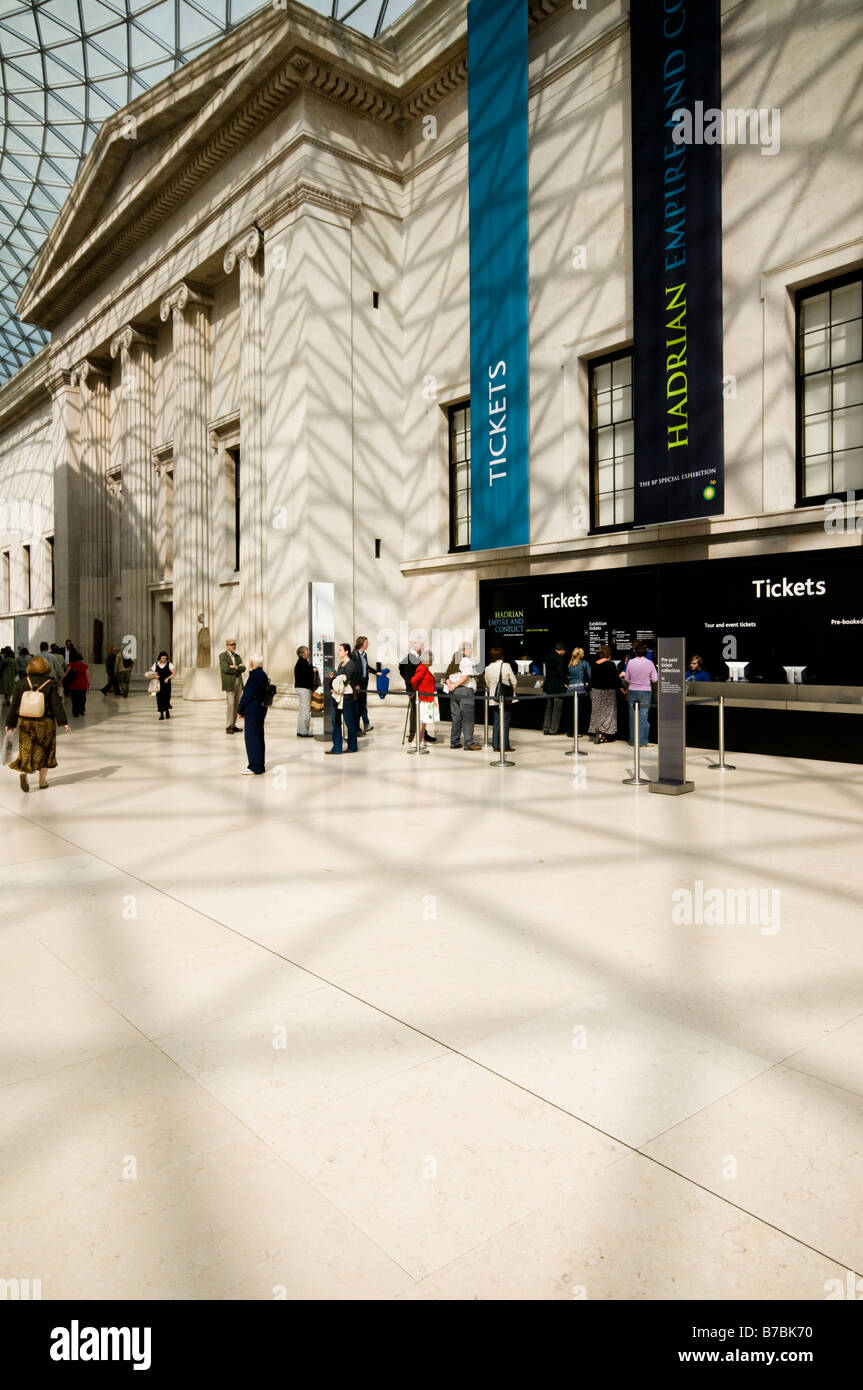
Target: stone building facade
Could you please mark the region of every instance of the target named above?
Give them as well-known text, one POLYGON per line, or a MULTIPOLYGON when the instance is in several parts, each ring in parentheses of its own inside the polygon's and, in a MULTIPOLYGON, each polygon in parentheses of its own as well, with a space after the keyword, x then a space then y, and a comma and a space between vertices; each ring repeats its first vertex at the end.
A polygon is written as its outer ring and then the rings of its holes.
MULTIPOLYGON (((515 550, 467 551, 453 530, 454 414, 470 397, 466 7, 462 0, 421 0, 375 42, 287 0, 253 16, 203 54, 104 123, 18 304, 22 319, 51 330, 52 343, 0 390, 0 641, 74 640, 90 660, 131 637, 142 661, 169 647, 192 699, 217 691, 216 655, 227 636, 264 651, 272 678, 289 683, 296 645, 308 640, 308 581, 334 583, 337 639, 367 632, 391 662, 384 636, 413 628, 476 629, 480 579, 860 544, 859 532, 826 533, 822 494, 800 492, 798 294, 809 286, 857 283, 863 256, 859 130, 863 112, 855 6, 836 0, 722 4, 723 102, 782 111, 782 147, 774 158, 742 144, 723 149, 723 227, 726 510, 722 517, 647 528, 599 525, 591 437, 592 364, 625 352, 632 341, 631 163, 628 6, 621 0, 527 0, 530 51, 531 542, 515 550)), ((845 473, 829 480, 863 492, 863 452, 849 447, 845 473)))

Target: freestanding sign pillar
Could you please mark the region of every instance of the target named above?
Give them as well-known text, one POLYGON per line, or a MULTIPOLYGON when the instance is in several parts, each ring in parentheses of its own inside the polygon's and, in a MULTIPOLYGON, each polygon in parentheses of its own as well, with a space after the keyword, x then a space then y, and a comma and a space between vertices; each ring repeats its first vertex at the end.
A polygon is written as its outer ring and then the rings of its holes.
POLYGON ((317 671, 323 686, 325 700, 322 734, 327 737, 332 736, 332 710, 331 687, 334 664, 334 587, 332 583, 310 581, 309 588, 310 661, 317 671))
POLYGON ((685 705, 685 639, 680 638, 660 638, 658 644, 658 714, 659 778, 650 784, 650 792, 677 795, 693 791, 695 783, 686 779, 685 705))

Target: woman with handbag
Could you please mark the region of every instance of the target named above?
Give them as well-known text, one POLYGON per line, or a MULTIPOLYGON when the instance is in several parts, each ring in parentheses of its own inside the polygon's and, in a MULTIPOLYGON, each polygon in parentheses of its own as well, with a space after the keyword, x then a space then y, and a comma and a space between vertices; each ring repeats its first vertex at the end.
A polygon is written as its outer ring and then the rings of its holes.
POLYGON ((513 751, 509 741, 511 713, 511 704, 517 697, 517 678, 509 663, 504 660, 503 648, 493 647, 489 653, 490 663, 485 669, 484 675, 493 717, 493 751, 500 752, 500 728, 503 723, 505 752, 513 751), (503 705, 503 720, 499 713, 503 705))
POLYGON ((170 719, 171 703, 171 683, 175 668, 168 658, 167 652, 161 651, 150 672, 146 673, 147 677, 158 681, 158 687, 156 691, 157 705, 159 712, 159 719, 170 719))
POLYGON ((66 733, 71 733, 56 680, 52 677, 49 665, 42 657, 34 657, 28 662, 25 675, 16 684, 6 722, 7 736, 17 725, 19 732, 19 756, 9 764, 10 769, 18 773, 22 792, 29 792, 28 774, 39 772, 39 790, 47 788, 47 770, 56 767, 56 728, 58 723, 62 724, 66 733))
POLYGON ((439 709, 436 693, 435 679, 430 665, 433 658, 430 653, 424 653, 425 659, 420 660, 411 679, 411 686, 420 695, 419 708, 420 719, 417 731, 417 751, 420 745, 429 741, 429 726, 434 724, 439 715, 439 709))

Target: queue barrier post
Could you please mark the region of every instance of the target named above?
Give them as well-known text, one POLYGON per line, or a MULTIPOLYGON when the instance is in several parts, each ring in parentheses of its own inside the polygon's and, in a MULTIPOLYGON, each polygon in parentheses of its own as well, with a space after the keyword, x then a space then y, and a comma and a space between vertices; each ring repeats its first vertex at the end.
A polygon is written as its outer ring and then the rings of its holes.
POLYGON ((422 740, 421 735, 422 730, 421 721, 420 691, 415 692, 415 717, 416 721, 415 738, 415 746, 408 749, 408 753, 428 755, 429 751, 422 740))
POLYGON ((635 705, 631 707, 633 712, 634 746, 634 765, 633 774, 622 779, 624 785, 632 785, 636 786, 649 785, 650 779, 641 776, 640 717, 640 705, 637 701, 635 705))
POLYGON ((589 756, 586 752, 582 752, 579 748, 578 741, 578 689, 573 690, 573 748, 566 751, 566 756, 573 756, 576 758, 589 756))
POLYGON ((735 766, 726 761, 725 752, 725 723, 724 719, 725 705, 725 698, 721 693, 718 697, 718 721, 719 761, 708 764, 708 768, 722 770, 736 770, 735 766))
POLYGON ((508 767, 514 766, 514 763, 506 759, 505 754, 507 739, 507 734, 505 724, 506 705, 501 682, 500 700, 497 702, 498 718, 499 752, 499 758, 492 761, 491 766, 508 767))
POLYGON ((484 701, 484 713, 483 717, 484 725, 483 748, 487 748, 489 740, 489 693, 486 686, 483 697, 484 701))

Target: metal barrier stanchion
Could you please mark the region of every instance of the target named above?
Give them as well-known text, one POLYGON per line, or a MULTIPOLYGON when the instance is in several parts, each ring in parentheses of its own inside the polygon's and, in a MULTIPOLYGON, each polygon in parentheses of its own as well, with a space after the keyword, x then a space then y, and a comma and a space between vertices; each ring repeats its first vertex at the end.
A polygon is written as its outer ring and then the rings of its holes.
POLYGON ((487 687, 484 691, 484 725, 483 748, 487 748, 489 740, 489 695, 487 687))
POLYGON ((581 752, 578 745, 578 692, 577 689, 573 691, 573 748, 567 751, 566 755, 578 758, 588 756, 587 752, 581 752))
POLYGON ((514 766, 514 763, 506 759, 505 754, 507 739, 507 735, 505 727, 505 715, 506 709, 502 689, 501 696, 497 706, 498 714, 499 758, 492 761, 491 765, 502 767, 514 766))
POLYGON ((649 785, 650 779, 641 777, 640 754, 640 705, 637 701, 632 707, 634 735, 634 774, 623 779, 623 785, 649 785))
POLYGON ((415 695, 415 716, 416 720, 415 739, 415 746, 408 749, 408 753, 428 755, 429 751, 425 745, 421 738, 422 728, 420 713, 421 709, 420 704, 420 694, 418 690, 415 695))
POLYGON ((724 695, 719 695, 718 700, 719 755, 719 761, 707 764, 709 768, 723 770, 736 770, 734 765, 729 764, 725 757, 725 728, 724 717, 725 699, 724 695))

